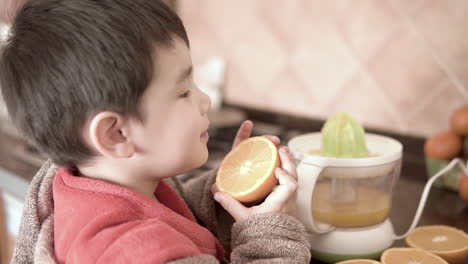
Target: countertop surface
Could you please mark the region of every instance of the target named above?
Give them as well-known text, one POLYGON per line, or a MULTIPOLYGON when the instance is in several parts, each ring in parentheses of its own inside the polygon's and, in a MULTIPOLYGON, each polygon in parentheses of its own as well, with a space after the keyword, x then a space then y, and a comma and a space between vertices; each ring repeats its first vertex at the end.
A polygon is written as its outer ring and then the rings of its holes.
MULTIPOLYGON (((424 158, 422 155, 422 149, 423 139, 414 139, 402 137, 397 139, 401 141, 404 146, 405 150, 403 162, 402 173, 393 193, 393 205, 390 218, 398 235, 405 233, 410 226, 416 211, 427 178, 424 165, 424 158)), ((453 226, 468 232, 468 204, 461 200, 457 193, 453 191, 434 187, 431 190, 424 210, 418 225, 448 225, 453 226)), ((15 175, 19 177, 24 181, 29 182, 39 168, 38 163, 41 160, 25 158, 17 148, 27 148, 26 143, 0 131, 0 168, 11 175, 15 175)), ((404 241, 395 241, 394 246, 404 246, 404 241)), ((260 116, 255 114, 246 117, 254 120, 260 116)), ((322 263, 317 261, 313 261, 310 263, 322 263)), ((283 142, 289 138, 282 138, 283 142)), ((306 126, 311 129, 313 125, 306 126)), ((319 123, 314 125, 319 128, 319 123)), ((468 264, 468 259, 463 263, 468 264)))

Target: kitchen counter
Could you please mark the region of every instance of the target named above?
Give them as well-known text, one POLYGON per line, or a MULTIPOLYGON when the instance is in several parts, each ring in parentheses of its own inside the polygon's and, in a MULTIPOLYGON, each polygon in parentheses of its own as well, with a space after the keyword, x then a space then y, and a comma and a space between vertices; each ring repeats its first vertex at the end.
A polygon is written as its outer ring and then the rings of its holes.
MULTIPOLYGON (((404 146, 404 153, 402 173, 394 191, 393 200, 393 205, 390 217, 397 234, 404 234, 411 224, 425 184, 427 179, 424 162, 423 149, 424 139, 369 130, 371 132, 383 134, 399 140, 404 146)), ((468 232, 468 205, 461 200, 456 192, 444 189, 432 188, 425 208, 418 225, 425 225, 440 224, 453 226, 468 232)), ((292 137, 299 134, 308 132, 319 131, 324 122, 284 115, 257 111, 250 109, 242 108, 248 118, 254 121, 257 126, 254 131, 254 135, 269 134, 279 135, 284 145, 292 137)), ((10 134, 0 132, 0 167, 11 175, 15 175, 28 182, 31 180, 43 159, 39 156, 34 158, 23 152, 33 152, 24 141, 18 139, 10 134)), ((212 136, 209 143, 210 153, 210 162, 215 166, 228 150, 236 132, 238 125, 229 127, 209 129, 212 136)), ((404 241, 396 241, 394 246, 404 246, 404 241)), ((205 171, 211 167, 204 167, 205 171)), ((316 261, 310 263, 322 263, 316 261)), ((5 178, 1 177, 3 183, 5 178)), ((468 264, 468 260, 464 263, 468 264)))

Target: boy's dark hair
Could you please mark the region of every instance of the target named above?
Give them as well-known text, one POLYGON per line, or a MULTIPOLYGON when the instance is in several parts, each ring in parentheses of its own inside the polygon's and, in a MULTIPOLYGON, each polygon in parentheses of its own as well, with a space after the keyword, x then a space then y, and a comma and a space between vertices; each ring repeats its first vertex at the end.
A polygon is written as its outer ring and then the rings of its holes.
POLYGON ((189 47, 187 35, 181 20, 161 0, 30 0, 19 11, 12 26, 10 37, 0 52, 0 87, 11 118, 24 135, 57 164, 70 167, 83 164, 96 154, 85 144, 81 134, 83 126, 88 117, 101 111, 111 111, 142 120, 139 108, 140 99, 153 77, 153 58, 158 58, 154 47, 172 47, 175 37, 181 38, 189 47))

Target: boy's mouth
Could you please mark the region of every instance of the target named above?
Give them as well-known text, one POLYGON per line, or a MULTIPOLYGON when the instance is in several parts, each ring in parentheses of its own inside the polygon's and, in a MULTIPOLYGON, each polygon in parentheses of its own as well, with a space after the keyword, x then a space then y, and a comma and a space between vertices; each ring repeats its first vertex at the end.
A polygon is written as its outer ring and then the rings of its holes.
POLYGON ((208 131, 205 131, 202 135, 201 133, 201 138, 206 139, 210 138, 209 137, 209 135, 208 131))
POLYGON ((199 136, 204 139, 208 139, 209 138, 209 134, 208 131, 210 126, 208 123, 207 129, 199 136))

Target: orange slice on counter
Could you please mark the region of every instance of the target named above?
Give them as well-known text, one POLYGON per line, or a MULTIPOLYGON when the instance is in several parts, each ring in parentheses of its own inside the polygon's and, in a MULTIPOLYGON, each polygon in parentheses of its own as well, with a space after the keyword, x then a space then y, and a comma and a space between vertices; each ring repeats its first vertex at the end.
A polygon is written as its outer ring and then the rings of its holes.
POLYGON ((350 260, 342 261, 335 264, 380 264, 382 263, 375 260, 365 259, 352 259, 354 260, 350 260))
POLYGON ((411 233, 405 240, 406 244, 411 247, 425 250, 441 257, 450 263, 462 263, 468 256, 468 236, 464 231, 450 226, 440 225, 433 225, 429 226, 422 226, 414 229, 411 233))
POLYGON ((233 149, 223 160, 219 168, 216 179, 216 185, 219 190, 229 194, 239 201, 244 202, 250 202, 257 201, 267 196, 277 184, 278 180, 275 176, 275 169, 280 166, 280 161, 277 148, 271 140, 265 137, 252 137, 242 142, 233 149))
POLYGON ((420 249, 414 248, 389 248, 382 253, 381 260, 382 264, 449 264, 445 260, 438 256, 426 251, 420 249))

